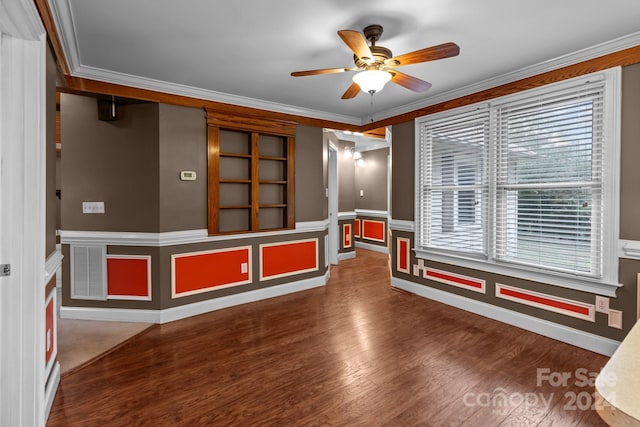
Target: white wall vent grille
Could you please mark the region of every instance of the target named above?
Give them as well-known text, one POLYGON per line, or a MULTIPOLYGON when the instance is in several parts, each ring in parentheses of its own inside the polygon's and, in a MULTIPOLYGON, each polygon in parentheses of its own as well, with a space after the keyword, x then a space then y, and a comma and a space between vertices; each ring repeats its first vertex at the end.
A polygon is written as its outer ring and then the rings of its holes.
POLYGON ((107 295, 106 246, 71 246, 71 297, 75 299, 106 300, 107 295))

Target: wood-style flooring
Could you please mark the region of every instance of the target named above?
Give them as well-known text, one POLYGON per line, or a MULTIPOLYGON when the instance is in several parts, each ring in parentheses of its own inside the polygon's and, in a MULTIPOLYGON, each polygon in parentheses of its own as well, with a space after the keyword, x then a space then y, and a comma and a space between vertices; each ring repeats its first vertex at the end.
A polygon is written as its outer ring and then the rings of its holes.
POLYGON ((598 372, 607 361, 606 357, 508 325, 390 288, 387 255, 358 249, 356 259, 344 261, 331 269, 331 278, 325 287, 226 309, 154 327, 95 362, 62 378, 47 426, 184 426, 327 425, 402 426, 406 425, 537 426, 605 425, 594 410, 588 408, 594 388, 576 378, 575 374, 598 372), (538 385, 537 369, 547 369, 550 374, 571 374, 571 379, 553 384, 545 380, 538 385))

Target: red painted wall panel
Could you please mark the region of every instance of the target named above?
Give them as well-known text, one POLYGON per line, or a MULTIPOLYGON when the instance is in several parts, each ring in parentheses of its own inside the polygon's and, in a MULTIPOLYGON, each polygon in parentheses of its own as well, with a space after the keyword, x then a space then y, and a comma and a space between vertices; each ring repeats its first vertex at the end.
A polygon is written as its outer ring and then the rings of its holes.
POLYGON ((366 239, 383 242, 385 241, 385 223, 382 221, 366 220, 362 220, 362 238, 366 239))
POLYGON ((573 312, 585 316, 589 316, 589 309, 586 307, 576 305, 561 301, 554 300, 552 299, 517 291, 510 289, 499 289, 500 294, 527 301, 533 302, 551 307, 573 312))
POLYGON ((317 239, 261 245, 261 279, 268 279, 297 274, 305 272, 318 270, 318 243, 317 239))
POLYGON ((352 244, 352 239, 351 232, 352 228, 351 224, 343 224, 343 248, 351 248, 352 244))
POLYGON ((397 269, 409 273, 408 258, 408 241, 401 239, 403 240, 398 240, 398 262, 397 269))
POLYGON ((360 219, 355 219, 354 222, 354 237, 360 238, 361 237, 360 228, 361 223, 360 219))
POLYGON ((54 319, 55 313, 54 298, 50 298, 48 303, 45 309, 45 326, 46 330, 45 339, 45 362, 47 363, 51 360, 55 347, 56 331, 53 329, 55 328, 54 319))
POLYGON ((111 258, 107 255, 107 290, 109 296, 120 296, 149 297, 149 283, 150 279, 148 271, 149 269, 149 260, 145 258, 111 258))
POLYGON ((222 287, 244 284, 251 282, 251 276, 250 247, 228 249, 189 254, 173 255, 173 296, 183 296, 222 287))

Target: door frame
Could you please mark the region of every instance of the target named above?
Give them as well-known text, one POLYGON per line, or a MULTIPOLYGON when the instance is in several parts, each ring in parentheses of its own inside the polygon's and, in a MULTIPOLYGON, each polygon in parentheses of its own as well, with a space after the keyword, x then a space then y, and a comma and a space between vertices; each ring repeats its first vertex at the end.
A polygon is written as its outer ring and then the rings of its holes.
POLYGON ((45 238, 45 108, 46 34, 34 2, 29 0, 11 0, 0 6, 0 172, 0 235, 0 264, 11 264, 11 276, 0 278, 0 383, 0 425, 23 426, 44 426, 46 417, 44 399, 45 381, 45 238))
POLYGON ((328 205, 329 227, 329 247, 328 251, 329 257, 329 263, 334 265, 338 263, 339 241, 338 210, 338 180, 337 163, 338 149, 331 141, 328 148, 328 205))

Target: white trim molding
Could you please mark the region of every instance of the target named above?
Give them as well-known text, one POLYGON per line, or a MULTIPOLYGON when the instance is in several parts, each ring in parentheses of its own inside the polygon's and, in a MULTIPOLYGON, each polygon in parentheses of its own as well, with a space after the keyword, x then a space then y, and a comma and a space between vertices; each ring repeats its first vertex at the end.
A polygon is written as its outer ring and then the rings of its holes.
POLYGON ((618 251, 618 256, 621 258, 640 260, 640 241, 632 240, 619 240, 618 251))
POLYGON ((355 247, 358 248, 369 250, 381 253, 388 254, 388 250, 387 246, 376 245, 367 243, 360 241, 355 241, 355 247))
POLYGON ((327 230, 329 226, 329 219, 318 221, 298 222, 295 229, 253 233, 231 234, 209 236, 206 229, 189 230, 157 233, 137 232, 78 231, 66 230, 60 230, 61 244, 90 245, 144 246, 153 247, 161 247, 188 244, 258 238, 312 232, 322 232, 327 230))
POLYGON ((0 178, 0 192, 2 196, 0 223, 0 248, 1 262, 11 265, 11 275, 0 278, 1 293, 0 310, 0 426, 43 426, 46 422, 45 391, 45 263, 46 161, 45 148, 48 142, 46 137, 47 35, 34 2, 26 0, 1 2, 0 11, 0 157, 2 162, 0 178))
POLYGON ((44 275, 45 279, 45 283, 48 283, 51 277, 59 271, 62 265, 63 256, 61 252, 61 249, 57 246, 55 251, 50 254, 47 258, 45 262, 45 271, 44 275))
POLYGON ((170 322, 230 307, 280 296, 288 294, 311 289, 325 285, 329 277, 328 270, 324 275, 289 283, 207 300, 160 310, 136 309, 99 308, 89 307, 61 307, 60 317, 64 319, 116 321, 164 324, 170 322))
POLYGON ((620 342, 607 338, 558 324, 542 319, 479 301, 401 279, 392 276, 391 281, 392 286, 415 294, 430 299, 467 311, 527 330, 607 356, 611 356, 619 346, 620 342))
POLYGON ((387 219, 389 215, 387 211, 379 210, 357 209, 356 208, 355 212, 358 216, 381 218, 387 219))
POLYGON ((61 371, 59 362, 56 361, 53 366, 52 370, 45 387, 45 403, 44 401, 45 409, 45 420, 47 419, 50 413, 56 393, 60 381, 61 371))
POLYGON ((350 220, 355 219, 357 215, 355 211, 350 211, 352 212, 338 212, 338 220, 350 220))
POLYGON ((350 251, 346 252, 343 252, 338 254, 338 261, 342 261, 350 259, 355 259, 356 257, 356 252, 354 251, 350 251))
POLYGON ((414 232, 414 221, 400 220, 394 219, 390 219, 389 222, 388 226, 390 230, 395 231, 414 232))

